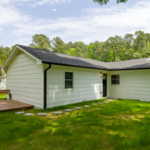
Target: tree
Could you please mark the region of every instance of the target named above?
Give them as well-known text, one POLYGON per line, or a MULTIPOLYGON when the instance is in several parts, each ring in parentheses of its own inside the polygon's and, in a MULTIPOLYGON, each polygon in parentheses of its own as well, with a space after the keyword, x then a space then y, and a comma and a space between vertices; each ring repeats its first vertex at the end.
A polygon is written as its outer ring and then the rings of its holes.
MULTIPOLYGON (((92 0, 95 2, 100 4, 101 5, 106 4, 110 1, 108 0, 92 0)), ((116 0, 118 5, 118 3, 125 3, 129 0, 116 0)))
POLYGON ((8 57, 12 50, 12 48, 11 48, 7 46, 8 47, 4 47, 3 50, 4 55, 6 55, 8 57))
POLYGON ((123 41, 124 39, 124 46, 122 54, 122 56, 125 56, 121 58, 121 60, 125 60, 132 59, 134 51, 133 46, 134 39, 134 35, 132 34, 127 34, 125 35, 123 41))
POLYGON ((148 45, 150 42, 150 33, 147 33, 145 34, 146 38, 146 47, 148 47, 148 45))
POLYGON ((134 35, 132 34, 126 34, 124 37, 125 45, 126 49, 128 49, 132 47, 132 43, 134 42, 134 35))
POLYGON ((115 53, 114 53, 113 49, 110 49, 109 52, 108 59, 107 57, 107 62, 110 62, 115 61, 116 57, 115 53))
POLYGON ((95 59, 97 60, 101 60, 102 55, 103 51, 104 43, 102 42, 96 41, 93 43, 95 48, 94 56, 95 54, 95 59))
POLYGON ((69 51, 73 46, 73 43, 71 41, 67 43, 66 42, 65 49, 69 51))
POLYGON ((74 51, 76 51, 75 48, 70 48, 69 52, 67 53, 70 55, 75 56, 76 52, 74 51))
POLYGON ((0 46, 0 69, 8 57, 10 53, 12 50, 10 47, 6 47, 0 46))
POLYGON ((0 46, 0 68, 1 66, 1 62, 3 58, 3 46, 0 46))
POLYGON ((72 48, 75 48, 76 56, 81 57, 87 57, 88 49, 87 45, 86 45, 82 42, 76 42, 74 43, 72 48))
POLYGON ((53 52, 57 52, 66 54, 66 49, 65 48, 66 46, 62 39, 59 37, 55 37, 57 38, 53 38, 52 45, 53 43, 53 49, 52 47, 53 51, 53 52))
POLYGON ((116 55, 116 60, 115 58, 116 61, 120 60, 120 57, 119 57, 121 53, 122 48, 123 50, 124 44, 123 40, 121 36, 115 35, 117 36, 108 38, 108 40, 106 42, 108 46, 108 52, 111 48, 113 50, 115 55, 116 55))
POLYGON ((30 43, 30 47, 41 49, 48 50, 52 49, 51 48, 51 44, 49 39, 46 35, 42 34, 34 34, 36 35, 32 36, 33 39, 31 45, 30 43))
POLYGON ((87 58, 94 59, 96 59, 95 53, 96 47, 95 49, 94 43, 90 43, 88 47, 88 51, 87 58))
POLYGON ((136 49, 136 50, 140 50, 140 49, 145 47, 146 43, 145 45, 146 41, 146 36, 144 32, 140 30, 139 31, 135 31, 135 35, 136 37, 134 41, 134 45, 136 49))
POLYGON ((137 59, 142 57, 140 53, 139 52, 135 52, 133 55, 133 58, 136 59, 137 59))

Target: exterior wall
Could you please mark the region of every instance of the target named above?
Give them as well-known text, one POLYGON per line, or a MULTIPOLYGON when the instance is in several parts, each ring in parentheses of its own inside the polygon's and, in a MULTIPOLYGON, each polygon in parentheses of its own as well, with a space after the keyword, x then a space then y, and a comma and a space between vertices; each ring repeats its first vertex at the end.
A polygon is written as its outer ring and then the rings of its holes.
MULTIPOLYGON (((47 108, 78 102, 98 99, 102 98, 102 77, 99 76, 100 70, 89 69, 83 68, 62 66, 52 65, 51 69, 48 70, 47 75, 47 108), (74 79, 73 83, 74 83, 73 90, 65 90, 64 86, 65 84, 65 71, 73 72, 74 79)), ((11 90, 12 95, 12 99, 27 103, 32 104, 36 107, 43 108, 43 71, 48 65, 36 65, 36 61, 26 54, 21 51, 13 60, 9 66, 7 70, 7 79, 6 88, 11 90)), ((103 74, 107 74, 107 97, 113 98, 115 99, 119 98, 126 99, 134 99, 150 101, 150 70, 132 70, 130 71, 103 71, 102 70, 103 74), (111 85, 111 75, 120 75, 120 85, 111 85)))
POLYGON ((58 106, 67 104, 71 103, 75 103, 83 101, 93 100, 102 98, 102 88, 102 77, 99 76, 100 70, 87 69, 74 67, 60 66, 52 65, 51 69, 47 71, 47 106, 48 108, 58 106), (71 71, 73 72, 74 80, 74 86, 73 90, 65 90, 64 85, 65 87, 65 71, 71 71))
POLYGON ((126 99, 135 99, 139 100, 150 101, 150 70, 133 70, 129 71, 117 71, 109 72, 109 91, 109 97, 111 98, 115 98, 115 99, 119 98, 126 99), (112 74, 116 75, 120 74, 120 85, 111 85, 111 75, 114 75, 112 74))
POLYGON ((1 78, 0 85, 0 90, 5 90, 6 88, 6 78, 1 78))
POLYGON ((146 101, 150 101, 150 70, 134 70, 136 71, 131 71, 130 74, 130 87, 129 91, 130 99, 138 99, 146 101))
POLYGON ((129 82, 130 72, 128 71, 113 71, 109 72, 109 78, 108 76, 109 82, 109 97, 112 98, 116 99, 120 98, 125 99, 129 99, 129 82), (111 75, 120 75, 120 84, 118 85, 112 85, 111 82, 111 75))
POLYGON ((9 88, 12 94, 12 99, 16 100, 30 104, 34 105, 36 107, 43 108, 43 65, 36 65, 36 61, 26 54, 22 52, 18 52, 20 53, 15 57, 10 65, 7 70, 7 82, 6 86, 8 90, 9 88))

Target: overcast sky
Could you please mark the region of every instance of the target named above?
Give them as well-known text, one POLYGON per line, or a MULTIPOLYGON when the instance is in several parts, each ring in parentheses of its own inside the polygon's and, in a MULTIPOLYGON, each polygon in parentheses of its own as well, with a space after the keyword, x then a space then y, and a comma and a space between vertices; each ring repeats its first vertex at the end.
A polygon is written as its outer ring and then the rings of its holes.
POLYGON ((72 41, 73 42, 78 41, 82 41, 88 44, 97 40, 100 41, 105 41, 108 37, 118 35, 123 36, 127 33, 134 33, 135 30, 142 30, 150 33, 150 0, 128 0, 128 2, 124 4, 116 4, 116 0, 110 0, 111 2, 106 5, 102 6, 98 4, 93 2, 93 0, 0 0, 0 45, 7 46, 11 46, 16 44, 29 45, 32 40, 32 36, 35 34, 44 34, 48 36, 51 41, 54 37, 59 36, 66 42, 72 41))

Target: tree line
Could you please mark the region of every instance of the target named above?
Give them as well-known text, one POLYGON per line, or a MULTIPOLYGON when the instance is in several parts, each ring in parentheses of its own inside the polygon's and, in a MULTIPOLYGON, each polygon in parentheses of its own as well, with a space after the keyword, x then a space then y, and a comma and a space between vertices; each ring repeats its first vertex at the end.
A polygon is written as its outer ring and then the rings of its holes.
MULTIPOLYGON (((139 30, 134 32, 136 33, 132 34, 127 34, 123 37, 117 35, 113 37, 109 37, 106 41, 102 42, 96 41, 89 44, 88 45, 83 42, 79 41, 80 42, 71 42, 65 43, 60 37, 56 37, 51 40, 45 35, 41 34, 36 34, 32 37, 33 39, 29 46, 34 48, 48 50, 55 52, 71 55, 81 57, 83 57, 100 61, 109 62, 116 61, 133 59, 150 57, 150 33, 144 33, 144 32, 139 30)), ((14 46, 10 47, 5 47, 1 46, 0 49, 0 69, 8 57, 14 46)))
POLYGON ((109 37, 105 42, 102 42, 96 41, 87 45, 85 43, 81 42, 70 42, 66 43, 59 37, 53 38, 53 40, 49 40, 49 39, 46 35, 40 34, 36 34, 33 36, 33 40, 31 44, 30 43, 30 47, 43 49, 47 50, 51 50, 51 51, 70 55, 92 59, 100 61, 108 62, 125 60, 141 58, 145 58, 150 56, 150 33, 145 33, 142 31, 135 31, 135 33, 133 34, 127 34, 123 37, 117 35, 113 37, 109 37))

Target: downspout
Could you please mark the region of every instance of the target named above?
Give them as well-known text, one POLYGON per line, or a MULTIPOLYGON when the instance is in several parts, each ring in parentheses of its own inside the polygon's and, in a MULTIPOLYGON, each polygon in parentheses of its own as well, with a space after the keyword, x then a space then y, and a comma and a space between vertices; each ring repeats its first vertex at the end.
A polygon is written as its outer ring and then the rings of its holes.
POLYGON ((47 110, 47 71, 51 68, 51 64, 47 64, 49 65, 48 68, 47 67, 44 71, 44 110, 47 110))

